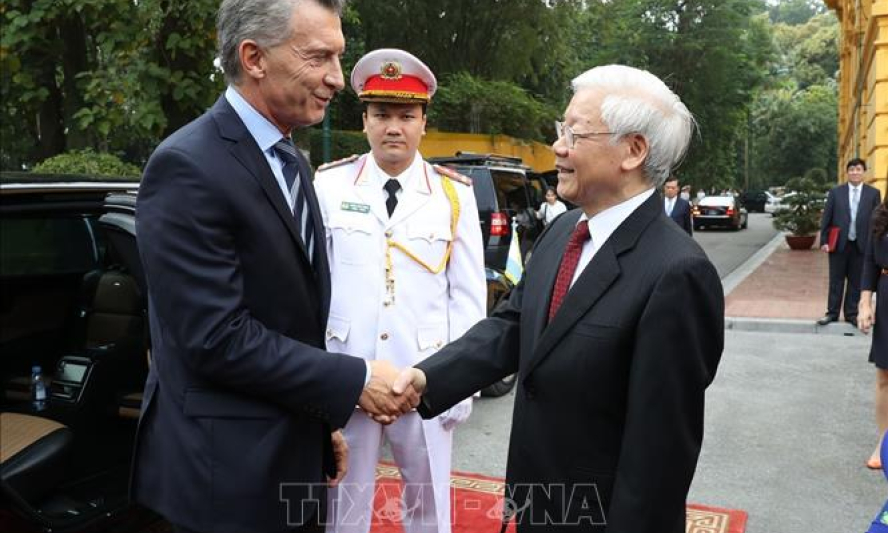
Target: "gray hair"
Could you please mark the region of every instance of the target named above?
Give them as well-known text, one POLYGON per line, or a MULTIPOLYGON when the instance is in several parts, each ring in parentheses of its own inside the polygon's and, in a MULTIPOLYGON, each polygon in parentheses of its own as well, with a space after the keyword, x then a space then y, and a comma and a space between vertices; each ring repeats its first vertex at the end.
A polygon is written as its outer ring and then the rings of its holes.
POLYGON ((664 82, 650 72, 622 65, 606 65, 592 68, 572 80, 572 89, 576 92, 586 89, 602 90, 605 94, 600 111, 602 120, 612 132, 616 133, 611 142, 616 143, 624 136, 631 133, 641 134, 648 140, 649 152, 645 161, 644 174, 652 187, 661 187, 670 175, 672 170, 682 159, 686 153, 696 124, 694 117, 676 94, 667 87, 664 82))
POLYGON ((221 66, 229 83, 235 85, 239 82, 242 75, 239 54, 240 43, 247 39, 255 40, 261 48, 270 48, 292 39, 290 23, 294 10, 300 2, 311 1, 340 15, 347 0, 223 0, 217 14, 217 29, 218 51, 221 66))

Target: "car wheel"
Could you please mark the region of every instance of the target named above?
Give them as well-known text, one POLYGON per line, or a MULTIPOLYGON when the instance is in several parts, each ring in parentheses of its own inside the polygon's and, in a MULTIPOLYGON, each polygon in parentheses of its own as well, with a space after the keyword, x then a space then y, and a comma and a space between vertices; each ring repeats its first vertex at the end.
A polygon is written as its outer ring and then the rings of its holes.
POLYGON ((481 390, 481 395, 485 397, 500 397, 510 392, 513 388, 517 380, 517 374, 513 374, 481 390))

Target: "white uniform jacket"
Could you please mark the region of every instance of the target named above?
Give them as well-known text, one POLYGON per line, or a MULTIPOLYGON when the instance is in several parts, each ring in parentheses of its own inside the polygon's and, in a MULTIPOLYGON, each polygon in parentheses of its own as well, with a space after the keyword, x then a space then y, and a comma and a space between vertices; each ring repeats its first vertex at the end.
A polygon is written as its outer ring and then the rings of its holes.
POLYGON ((326 243, 331 270, 332 297, 326 335, 328 350, 362 357, 368 360, 388 360, 399 368, 414 365, 462 335, 485 315, 486 291, 482 238, 473 188, 440 175, 417 153, 411 166, 398 177, 402 187, 397 206, 390 220, 386 209, 383 185, 389 177, 379 169, 371 155, 317 172, 315 185, 326 230, 326 243), (433 269, 443 261, 449 242, 453 243, 448 265, 435 275, 399 249, 387 245, 387 239, 399 243, 433 269), (442 180, 449 180, 459 200, 459 215, 455 233, 451 231, 451 204, 444 191, 442 180), (386 289, 386 248, 391 257, 393 292, 386 289))

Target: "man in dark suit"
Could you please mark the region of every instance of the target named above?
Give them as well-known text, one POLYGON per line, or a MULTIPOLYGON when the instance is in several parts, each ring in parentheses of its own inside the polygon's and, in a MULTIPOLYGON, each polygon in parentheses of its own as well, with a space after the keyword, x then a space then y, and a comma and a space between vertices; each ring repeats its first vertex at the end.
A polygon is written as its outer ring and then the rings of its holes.
POLYGON ((348 451, 340 431, 358 405, 388 422, 417 403, 419 395, 395 397, 388 393, 398 371, 392 365, 324 351, 330 284, 322 221, 310 179, 310 167, 289 139, 291 129, 320 122, 331 97, 344 86, 339 58, 345 46, 340 21, 341 0, 223 0, 218 16, 219 55, 230 87, 209 111, 165 140, 150 158, 140 187, 136 217, 139 247, 148 283, 152 354, 137 439, 131 488, 134 499, 166 517, 177 531, 236 532, 323 531, 325 486, 343 477, 348 451))
POLYGON ((828 304, 826 315, 816 322, 820 325, 825 325, 838 320, 841 305, 846 321, 856 326, 863 260, 867 237, 870 232, 870 220, 873 210, 879 205, 881 198, 879 190, 862 182, 866 171, 866 164, 862 159, 856 158, 849 161, 846 166, 847 183, 838 186, 830 190, 821 220, 820 235, 821 249, 829 254, 829 281, 828 304), (829 233, 833 227, 839 228, 834 251, 829 249, 829 233))
POLYGON ((663 187, 664 195, 664 207, 666 214, 691 236, 693 233, 693 228, 691 216, 691 207, 689 202, 679 196, 679 181, 677 177, 673 176, 667 179, 663 187))
POLYGON ((573 80, 574 92, 554 147, 560 196, 581 207, 556 219, 538 239, 524 276, 507 301, 455 342, 400 376, 394 391, 411 384, 424 393, 419 409, 423 416, 435 416, 471 393, 515 372, 518 378, 507 470, 507 514, 518 522, 518 532, 582 531, 648 533, 681 533, 685 531, 685 503, 702 443, 705 389, 713 381, 723 348, 724 296, 716 270, 698 245, 666 217, 658 189, 686 149, 693 129, 693 118, 675 94, 649 72, 611 64, 593 69, 573 80))

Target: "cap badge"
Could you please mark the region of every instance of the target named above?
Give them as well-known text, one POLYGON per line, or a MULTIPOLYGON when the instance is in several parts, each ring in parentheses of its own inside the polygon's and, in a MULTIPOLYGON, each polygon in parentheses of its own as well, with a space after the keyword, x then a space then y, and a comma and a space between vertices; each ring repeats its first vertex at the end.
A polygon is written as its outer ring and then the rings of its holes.
POLYGON ((401 79, 402 69, 401 65, 395 61, 387 61, 382 65, 381 70, 381 78, 388 80, 397 80, 401 79))

